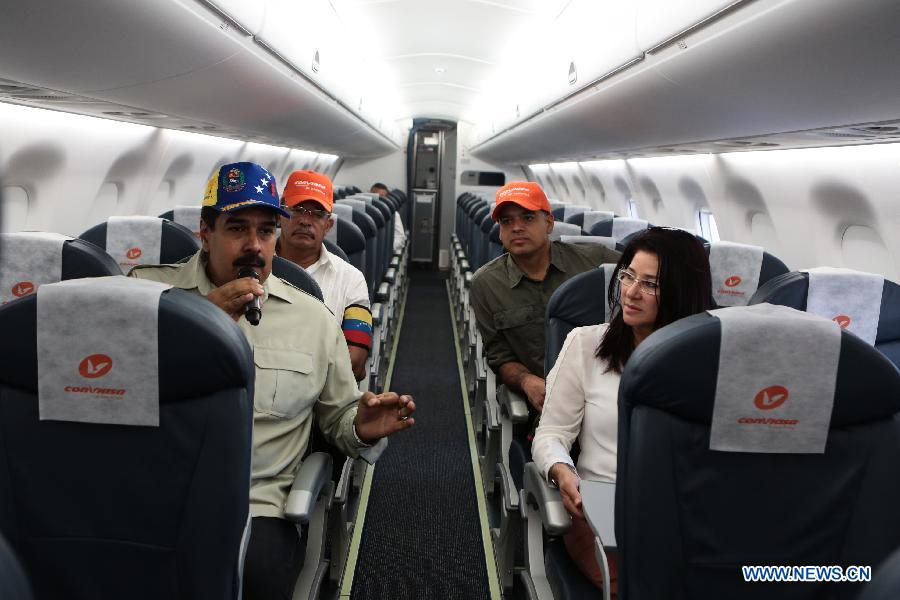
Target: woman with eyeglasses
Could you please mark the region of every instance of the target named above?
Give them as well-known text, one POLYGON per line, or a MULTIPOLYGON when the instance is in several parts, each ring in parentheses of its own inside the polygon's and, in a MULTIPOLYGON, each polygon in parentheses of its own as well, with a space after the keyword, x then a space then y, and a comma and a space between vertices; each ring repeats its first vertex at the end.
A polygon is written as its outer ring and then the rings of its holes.
MULTIPOLYGON (((572 518, 572 527, 564 539, 567 550, 581 571, 598 587, 602 587, 602 575, 593 550, 593 534, 584 517, 579 489, 580 479, 616 482, 617 426, 617 401, 620 376, 634 349, 656 330, 677 320, 712 308, 710 265, 704 247, 691 233, 676 229, 652 227, 627 244, 614 272, 615 285, 609 286, 608 299, 613 315, 610 323, 576 328, 570 332, 547 379, 544 411, 533 442, 532 453, 535 463, 547 479, 559 487, 564 506, 572 518), (570 453, 576 439, 580 447, 577 469, 570 453)), ((611 592, 616 593, 616 556, 610 556, 611 592)))

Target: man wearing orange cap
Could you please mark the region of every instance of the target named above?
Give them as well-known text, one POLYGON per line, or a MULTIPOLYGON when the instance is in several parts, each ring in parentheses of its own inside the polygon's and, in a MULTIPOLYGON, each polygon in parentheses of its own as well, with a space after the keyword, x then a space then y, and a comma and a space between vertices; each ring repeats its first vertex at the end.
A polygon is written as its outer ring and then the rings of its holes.
POLYGON ((364 276, 360 271, 340 258, 330 253, 324 245, 324 239, 334 226, 334 219, 331 213, 333 205, 333 184, 326 175, 314 171, 302 170, 291 173, 286 184, 282 201, 291 218, 281 218, 281 233, 279 255, 303 267, 317 282, 323 294, 325 303, 335 316, 343 331, 347 343, 355 378, 359 381, 366 376, 366 363, 371 346, 372 332, 372 319, 368 290, 364 276))
POLYGON ((617 263, 620 254, 599 245, 567 244, 549 239, 555 223, 548 199, 538 184, 533 182, 511 182, 498 190, 492 218, 500 224, 500 239, 508 252, 479 268, 472 280, 470 298, 483 341, 488 364, 507 387, 525 395, 535 411, 542 411, 545 393, 544 354, 545 344, 544 323, 547 304, 554 291, 567 279, 605 263, 617 263))

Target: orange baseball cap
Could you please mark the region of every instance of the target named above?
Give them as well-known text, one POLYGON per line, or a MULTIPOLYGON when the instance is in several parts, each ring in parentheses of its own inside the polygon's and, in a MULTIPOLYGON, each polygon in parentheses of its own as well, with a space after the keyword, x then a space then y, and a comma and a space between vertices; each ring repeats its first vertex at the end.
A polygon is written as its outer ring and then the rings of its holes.
POLYGON ((308 170, 293 171, 288 178, 283 195, 283 201, 286 206, 291 207, 307 200, 313 200, 320 204, 326 211, 331 212, 333 205, 333 186, 331 180, 324 174, 308 170))
POLYGON ((544 192, 536 182, 511 182, 500 188, 496 194, 496 204, 491 216, 493 220, 497 220, 498 210, 506 203, 513 203, 527 210, 534 211, 540 210, 549 213, 551 212, 550 204, 544 192))

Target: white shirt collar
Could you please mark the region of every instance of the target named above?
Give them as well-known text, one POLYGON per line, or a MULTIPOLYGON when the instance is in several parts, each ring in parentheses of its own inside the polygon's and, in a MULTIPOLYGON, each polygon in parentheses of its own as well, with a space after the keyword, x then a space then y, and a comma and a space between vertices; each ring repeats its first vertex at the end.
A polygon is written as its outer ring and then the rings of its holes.
POLYGON ((311 275, 317 272, 321 268, 326 269, 332 265, 332 256, 323 243, 321 250, 319 259, 306 269, 311 275))

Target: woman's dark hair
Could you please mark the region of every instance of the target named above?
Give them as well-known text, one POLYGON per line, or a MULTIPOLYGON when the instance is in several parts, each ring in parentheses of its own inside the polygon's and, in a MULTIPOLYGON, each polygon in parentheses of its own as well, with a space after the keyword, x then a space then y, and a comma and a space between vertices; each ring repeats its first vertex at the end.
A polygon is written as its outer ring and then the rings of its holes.
POLYGON ((634 337, 632 329, 624 321, 619 304, 620 300, 618 274, 623 268, 627 268, 638 250, 654 254, 658 260, 658 310, 654 326, 655 330, 682 318, 713 308, 711 277, 708 256, 701 242, 692 234, 683 230, 661 227, 651 227, 636 237, 625 247, 608 286, 608 301, 613 313, 609 326, 596 351, 596 357, 608 360, 608 371, 621 373, 625 364, 634 350, 634 337))

